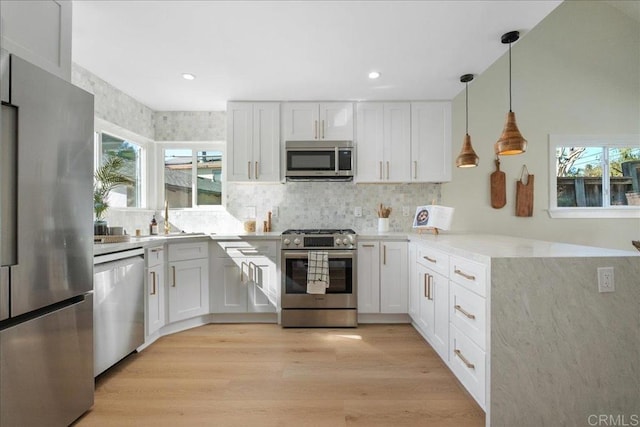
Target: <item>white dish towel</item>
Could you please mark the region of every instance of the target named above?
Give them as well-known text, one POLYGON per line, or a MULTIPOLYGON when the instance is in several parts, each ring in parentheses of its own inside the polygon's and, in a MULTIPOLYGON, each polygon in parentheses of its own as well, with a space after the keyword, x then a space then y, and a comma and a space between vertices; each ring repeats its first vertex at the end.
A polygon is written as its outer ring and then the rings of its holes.
POLYGON ((325 251, 308 251, 307 284, 307 294, 325 294, 326 290, 329 286, 329 253, 325 251))

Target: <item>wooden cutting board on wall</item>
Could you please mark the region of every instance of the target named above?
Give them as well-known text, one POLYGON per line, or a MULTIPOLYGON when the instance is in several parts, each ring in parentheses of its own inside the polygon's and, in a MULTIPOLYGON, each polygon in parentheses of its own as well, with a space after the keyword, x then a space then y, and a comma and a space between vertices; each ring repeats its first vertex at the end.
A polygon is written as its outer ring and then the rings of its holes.
POLYGON ((500 170, 500 162, 498 158, 495 159, 496 170, 492 173, 490 177, 491 197, 491 205, 493 208, 500 209, 506 205, 506 178, 505 173, 500 170))
POLYGON ((533 208, 534 196, 533 192, 534 188, 534 175, 528 173, 528 169, 524 166, 520 179, 516 183, 516 216, 523 217, 531 217, 533 214, 533 208))

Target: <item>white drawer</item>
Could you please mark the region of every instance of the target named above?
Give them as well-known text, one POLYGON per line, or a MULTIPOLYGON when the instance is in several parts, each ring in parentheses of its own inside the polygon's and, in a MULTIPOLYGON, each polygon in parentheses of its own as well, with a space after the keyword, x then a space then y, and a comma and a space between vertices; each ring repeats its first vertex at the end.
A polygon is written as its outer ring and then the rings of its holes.
POLYGON ((486 353, 468 338, 465 334, 461 332, 453 325, 450 326, 450 343, 449 366, 458 379, 475 399, 482 408, 485 409, 485 392, 486 376, 485 365, 486 353))
POLYGON ((467 289, 480 295, 486 298, 486 266, 483 264, 455 256, 451 256, 449 266, 449 279, 461 285, 467 289))
POLYGON ((481 349, 486 350, 486 299, 468 290, 450 280, 449 286, 450 296, 449 301, 450 305, 449 314, 450 322, 477 344, 481 349))
POLYGON ((258 240, 252 241, 225 241, 217 242, 218 246, 227 256, 234 257, 266 256, 275 260, 277 253, 277 242, 274 241, 258 240))
POLYGON ((148 248, 147 247, 145 256, 146 258, 147 267, 153 267, 164 263, 164 245, 161 246, 157 246, 148 248))
POLYGON ((436 249, 424 246, 417 246, 416 255, 416 261, 426 267, 447 277, 449 273, 449 255, 436 249))
POLYGON ((168 256, 169 261, 175 261, 199 259, 208 257, 208 241, 202 242, 173 244, 168 244, 168 256))

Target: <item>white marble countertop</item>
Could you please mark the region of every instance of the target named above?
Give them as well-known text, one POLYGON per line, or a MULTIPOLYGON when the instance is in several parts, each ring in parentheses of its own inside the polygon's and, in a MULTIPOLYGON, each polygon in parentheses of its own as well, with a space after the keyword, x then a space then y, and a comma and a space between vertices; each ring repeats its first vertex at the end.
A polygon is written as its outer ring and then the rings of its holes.
POLYGON ((359 241, 385 240, 392 241, 408 241, 409 234, 405 232, 387 232, 383 233, 358 234, 357 237, 359 241))
POLYGON ((619 257, 640 256, 640 251, 628 251, 537 240, 500 235, 478 234, 448 234, 442 233, 438 235, 428 234, 409 234, 409 240, 413 242, 425 242, 434 247, 456 254, 485 261, 489 258, 553 258, 576 257, 619 257))

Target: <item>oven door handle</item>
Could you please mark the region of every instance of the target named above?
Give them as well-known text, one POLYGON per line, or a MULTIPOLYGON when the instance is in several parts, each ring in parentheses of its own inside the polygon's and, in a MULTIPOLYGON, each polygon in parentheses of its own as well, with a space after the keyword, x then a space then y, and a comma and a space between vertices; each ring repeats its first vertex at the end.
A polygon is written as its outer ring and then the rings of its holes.
MULTIPOLYGON (((335 251, 331 250, 333 251, 329 251, 329 259, 336 258, 343 258, 347 259, 350 258, 354 258, 356 254, 356 251, 335 251)), ((308 259, 308 251, 304 251, 286 252, 286 251, 282 253, 283 258, 288 259, 308 259)))

